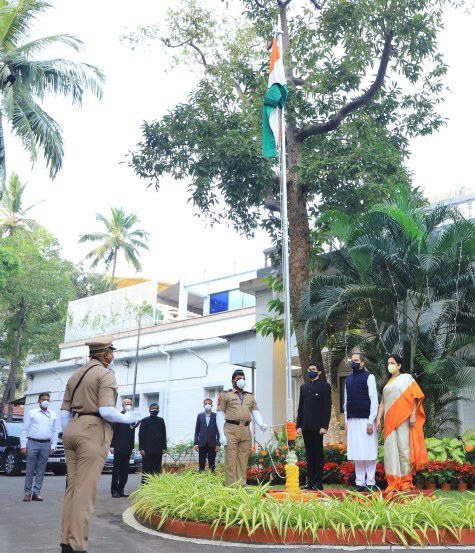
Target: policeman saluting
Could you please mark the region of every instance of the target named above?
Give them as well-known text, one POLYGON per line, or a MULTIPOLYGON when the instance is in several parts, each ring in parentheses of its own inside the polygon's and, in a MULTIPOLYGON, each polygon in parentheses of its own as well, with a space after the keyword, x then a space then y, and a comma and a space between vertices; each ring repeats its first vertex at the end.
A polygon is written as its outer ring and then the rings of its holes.
POLYGON ((131 424, 139 420, 139 415, 131 410, 122 415, 115 407, 117 399, 117 385, 114 373, 109 367, 114 358, 113 336, 108 336, 86 342, 90 353, 90 360, 68 379, 61 409, 63 436, 67 467, 67 486, 64 498, 61 543, 62 553, 86 553, 89 524, 94 508, 97 485, 109 450, 112 434, 111 422, 131 424))
POLYGON ((263 423, 253 394, 243 390, 246 384, 244 373, 242 369, 237 369, 232 376, 232 389, 225 392, 218 398, 217 423, 221 444, 225 447, 225 481, 228 486, 235 483, 246 484, 246 470, 251 447, 251 437, 249 425, 252 418, 263 432, 269 427, 263 423))

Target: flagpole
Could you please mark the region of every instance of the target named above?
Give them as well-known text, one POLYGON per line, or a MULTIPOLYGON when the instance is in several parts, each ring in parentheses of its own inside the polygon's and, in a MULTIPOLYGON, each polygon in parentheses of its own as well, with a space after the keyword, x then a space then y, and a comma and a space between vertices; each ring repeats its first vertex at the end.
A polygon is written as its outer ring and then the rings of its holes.
MULTIPOLYGON (((291 339, 292 335, 291 328, 290 293, 289 249, 288 225, 287 204, 286 149, 286 145, 285 108, 282 108, 280 115, 280 134, 281 138, 279 151, 280 165, 280 176, 279 174, 281 197, 281 215, 282 237, 282 258, 283 280, 284 302, 284 326, 286 369, 286 390, 287 394, 286 407, 286 415, 288 421, 293 421, 294 417, 292 386, 292 370, 291 339)), ((278 20, 277 37, 278 46, 282 57, 284 53, 282 45, 283 41, 283 32, 281 26, 281 21, 279 16, 278 20)))

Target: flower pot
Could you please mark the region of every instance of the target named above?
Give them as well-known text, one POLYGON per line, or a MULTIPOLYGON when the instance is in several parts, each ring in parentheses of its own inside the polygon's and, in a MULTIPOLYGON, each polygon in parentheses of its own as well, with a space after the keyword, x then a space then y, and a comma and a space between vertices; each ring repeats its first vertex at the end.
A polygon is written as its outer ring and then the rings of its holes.
POLYGON ((467 488, 468 486, 466 482, 458 482, 457 485, 457 489, 462 492, 467 491, 467 488))
POLYGON ((426 490, 435 490, 437 486, 436 482, 426 482, 424 488, 426 490))
POLYGON ((450 491, 452 488, 451 483, 447 482, 443 482, 441 485, 441 490, 446 491, 450 491))
POLYGON ((421 482, 417 482, 416 485, 416 489, 419 490, 423 490, 424 486, 425 485, 421 482))

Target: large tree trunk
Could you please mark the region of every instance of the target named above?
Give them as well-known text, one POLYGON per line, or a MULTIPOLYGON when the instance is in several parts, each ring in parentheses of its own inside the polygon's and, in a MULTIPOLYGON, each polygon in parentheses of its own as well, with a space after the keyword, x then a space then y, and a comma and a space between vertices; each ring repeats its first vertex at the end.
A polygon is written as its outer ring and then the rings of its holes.
POLYGON ((118 249, 116 248, 114 252, 113 261, 112 271, 111 275, 111 279, 109 287, 109 291, 112 291, 114 283, 114 280, 116 268, 116 263, 117 259, 118 249))
POLYGON ((3 415, 5 405, 8 401, 8 411, 7 420, 11 422, 13 415, 13 406, 11 402, 15 400, 17 374, 20 361, 21 346, 21 342, 26 324, 27 320, 28 308, 23 300, 19 305, 18 316, 18 325, 15 333, 10 370, 6 387, 5 388, 2 400, 0 413, 3 415))

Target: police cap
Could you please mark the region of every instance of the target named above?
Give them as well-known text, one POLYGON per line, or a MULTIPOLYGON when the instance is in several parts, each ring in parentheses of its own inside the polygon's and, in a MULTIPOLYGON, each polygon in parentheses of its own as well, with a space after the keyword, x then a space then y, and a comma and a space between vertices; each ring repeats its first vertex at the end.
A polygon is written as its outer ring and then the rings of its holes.
POLYGON ((237 376, 245 376, 245 374, 243 370, 241 369, 237 369, 233 372, 232 377, 232 382, 236 377, 237 376))
POLYGON ((115 350, 116 349, 112 344, 114 338, 110 335, 99 338, 95 338, 91 340, 85 341, 85 345, 89 347, 90 354, 95 353, 103 352, 109 349, 115 350))

